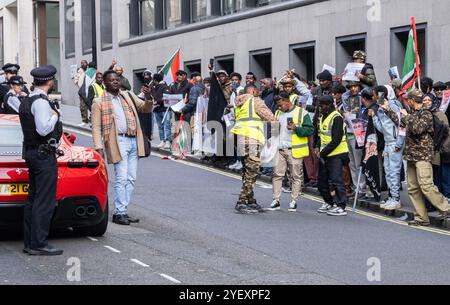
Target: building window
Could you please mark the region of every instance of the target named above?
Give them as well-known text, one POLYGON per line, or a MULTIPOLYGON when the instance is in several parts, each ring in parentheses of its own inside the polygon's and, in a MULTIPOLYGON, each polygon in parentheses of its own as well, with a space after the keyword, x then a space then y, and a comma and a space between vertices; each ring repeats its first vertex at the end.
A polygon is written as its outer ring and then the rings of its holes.
MULTIPOLYGON (((410 26, 391 29, 391 44, 390 59, 392 67, 397 66, 400 74, 402 74, 403 71, 405 55, 409 36, 410 26)), ((417 24, 417 35, 419 55, 421 62, 421 66, 422 74, 426 76, 427 61, 426 54, 426 34, 427 24, 417 24)), ((404 75, 399 75, 402 77, 404 75)))
POLYGON ((112 42, 113 44, 112 37, 112 0, 101 0, 100 6, 101 5, 100 11, 101 13, 100 19, 101 17, 101 40, 102 50, 107 49, 112 47, 112 42))
POLYGON ((311 42, 309 43, 305 43, 293 45, 290 46, 290 68, 294 68, 299 75, 303 77, 309 81, 315 80, 315 42, 311 42))
POLYGON ((272 77, 272 49, 263 49, 265 50, 251 51, 250 54, 250 71, 256 75, 257 79, 268 78, 272 77))
POLYGON ((221 5, 222 3, 222 15, 227 15, 235 13, 240 11, 244 9, 245 5, 244 4, 244 0, 222 0, 221 5))
POLYGON ((186 62, 184 64, 184 69, 188 74, 188 78, 190 78, 192 73, 197 72, 202 73, 202 71, 201 60, 194 60, 196 61, 192 61, 186 62))
POLYGON ((208 15, 208 9, 207 0, 192 0, 191 5, 191 21, 195 23, 196 22, 202 21, 207 19, 208 15))
POLYGON ((92 53, 92 36, 93 26, 92 5, 92 1, 81 1, 81 7, 82 17, 81 15, 82 21, 82 43, 83 55, 87 54, 92 53))
POLYGON ((235 72, 234 65, 234 55, 229 55, 225 56, 215 57, 215 71, 224 70, 229 74, 230 74, 233 72, 235 72))
POLYGON ((151 33, 155 31, 156 29, 155 6, 155 1, 153 0, 146 0, 142 1, 139 1, 140 31, 140 35, 151 33))
POLYGON ((268 5, 281 2, 283 0, 257 0, 255 1, 256 7, 259 7, 268 5))
POLYGON ((75 18, 75 0, 64 0, 65 23, 65 39, 64 37, 65 45, 65 54, 66 58, 70 58, 75 56, 75 22, 74 24, 75 18))
POLYGON ((357 34, 359 35, 354 35, 336 38, 336 65, 337 73, 343 73, 347 64, 353 61, 353 55, 354 51, 360 50, 365 51, 366 49, 366 34, 357 34))
POLYGON ((167 0, 166 3, 166 27, 167 29, 171 29, 179 26, 183 24, 182 19, 182 0, 167 0))

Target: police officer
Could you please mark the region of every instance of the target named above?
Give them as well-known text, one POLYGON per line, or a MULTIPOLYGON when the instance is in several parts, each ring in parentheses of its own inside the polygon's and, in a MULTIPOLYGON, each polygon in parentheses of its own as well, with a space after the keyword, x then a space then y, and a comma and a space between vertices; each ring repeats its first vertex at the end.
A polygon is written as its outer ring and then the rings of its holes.
POLYGON ((24 91, 24 86, 26 83, 21 76, 12 76, 9 80, 10 89, 6 95, 4 99, 2 113, 6 114, 17 115, 19 114, 19 109, 22 99, 28 95, 24 91))
POLYGON ((56 204, 56 191, 58 171, 56 153, 58 153, 57 147, 62 135, 62 124, 60 120, 60 114, 55 104, 49 101, 48 95, 53 89, 55 76, 57 72, 56 68, 52 66, 42 66, 31 71, 31 75, 34 79, 34 89, 28 97, 24 98, 20 106, 19 113, 24 136, 23 155, 29 169, 29 195, 28 202, 25 207, 24 218, 24 252, 33 255, 61 255, 64 251, 56 249, 49 245, 47 240, 51 221, 56 204))
POLYGON ((8 63, 2 67, 3 72, 4 70, 4 75, 5 79, 0 85, 0 112, 2 108, 3 109, 5 108, 4 107, 3 103, 6 95, 10 89, 9 85, 9 81, 11 77, 17 75, 20 69, 20 65, 8 63))

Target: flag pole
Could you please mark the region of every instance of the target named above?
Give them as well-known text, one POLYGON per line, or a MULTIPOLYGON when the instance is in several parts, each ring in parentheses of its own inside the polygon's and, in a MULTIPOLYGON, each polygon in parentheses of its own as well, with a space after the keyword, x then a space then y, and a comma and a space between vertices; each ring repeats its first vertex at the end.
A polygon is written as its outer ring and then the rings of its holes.
POLYGON ((421 77, 420 60, 418 48, 419 48, 417 38, 417 30, 416 25, 415 18, 413 15, 411 18, 413 30, 414 42, 415 46, 416 66, 416 72, 418 80, 418 86, 420 91, 422 91, 421 84, 421 77))

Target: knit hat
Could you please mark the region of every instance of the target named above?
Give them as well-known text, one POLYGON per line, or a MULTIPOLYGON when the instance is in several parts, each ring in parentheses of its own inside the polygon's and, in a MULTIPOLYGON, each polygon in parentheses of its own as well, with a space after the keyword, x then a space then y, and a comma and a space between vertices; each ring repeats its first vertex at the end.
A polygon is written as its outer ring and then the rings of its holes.
POLYGON ((372 100, 373 98, 373 93, 371 89, 364 89, 361 93, 361 97, 364 98, 368 100, 372 100))
POLYGON ((329 80, 327 81, 332 81, 333 77, 331 73, 327 70, 324 70, 324 71, 318 74, 317 77, 318 80, 326 81, 329 80))
POLYGON ((325 95, 319 98, 319 104, 328 104, 333 105, 334 103, 334 101, 332 97, 328 95, 325 95))

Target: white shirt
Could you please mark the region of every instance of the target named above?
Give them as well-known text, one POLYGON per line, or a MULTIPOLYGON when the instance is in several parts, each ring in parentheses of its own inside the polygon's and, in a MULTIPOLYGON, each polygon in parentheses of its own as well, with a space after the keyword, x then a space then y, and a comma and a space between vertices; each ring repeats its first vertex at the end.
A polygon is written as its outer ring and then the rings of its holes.
POLYGON ((112 99, 112 102, 114 110, 116 122, 117 130, 118 134, 127 134, 128 130, 128 126, 127 125, 125 112, 124 112, 120 96, 117 96, 111 95, 112 99))
POLYGON ((14 95, 9 97, 7 102, 8 106, 12 108, 12 109, 18 113, 19 113, 20 101, 18 97, 13 94, 15 94, 14 90, 11 89, 8 93, 8 94, 11 93, 14 95))
MULTIPOLYGON (((44 137, 51 133, 54 129, 56 124, 58 121, 58 116, 53 110, 50 106, 49 102, 45 99, 39 98, 32 104, 31 111, 35 119, 36 130, 38 134, 44 137)), ((34 88, 36 89, 30 93, 29 98, 37 95, 43 95, 47 96, 47 94, 42 90, 38 88, 34 88)))
POLYGON ((280 129, 280 139, 279 148, 280 150, 284 149, 288 149, 292 148, 292 140, 293 132, 292 130, 288 130, 287 125, 288 127, 288 118, 291 118, 293 122, 295 107, 291 112, 287 113, 281 112, 281 114, 279 120, 281 126, 280 129))
POLYGON ((240 92, 245 89, 244 87, 240 86, 236 89, 237 95, 234 91, 231 95, 230 98, 230 105, 235 106, 235 101, 240 92))

